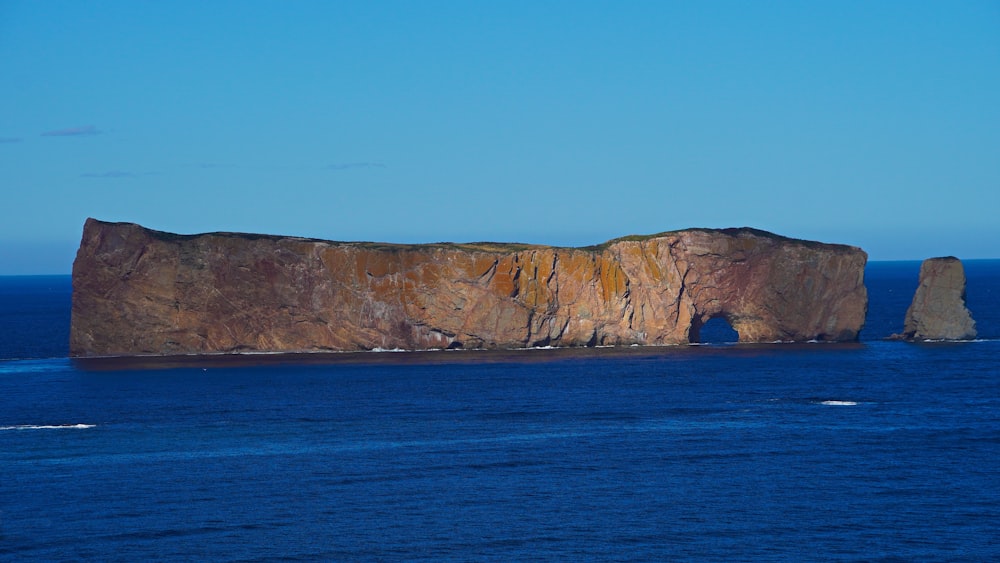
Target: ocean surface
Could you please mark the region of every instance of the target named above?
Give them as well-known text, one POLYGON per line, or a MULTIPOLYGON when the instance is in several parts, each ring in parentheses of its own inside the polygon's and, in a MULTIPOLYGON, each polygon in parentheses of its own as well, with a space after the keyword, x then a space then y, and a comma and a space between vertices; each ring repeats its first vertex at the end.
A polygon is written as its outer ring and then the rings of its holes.
POLYGON ((919 262, 870 263, 865 277, 870 293, 869 317, 860 343, 736 345, 725 325, 705 331, 707 343, 696 346, 612 349, 366 353, 294 356, 275 355, 163 360, 74 361, 67 358, 70 277, 0 277, 0 560, 397 561, 430 560, 497 561, 736 561, 1000 561, 1000 261, 966 261, 969 306, 979 326, 978 341, 910 344, 880 340, 900 328, 916 284, 919 262))

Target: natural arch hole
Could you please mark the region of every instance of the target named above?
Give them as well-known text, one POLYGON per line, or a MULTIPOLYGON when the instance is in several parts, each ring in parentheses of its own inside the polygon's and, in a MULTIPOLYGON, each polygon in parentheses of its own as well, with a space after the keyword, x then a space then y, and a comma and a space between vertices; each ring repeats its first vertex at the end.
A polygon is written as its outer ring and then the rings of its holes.
POLYGON ((724 317, 720 316, 710 319, 702 324, 698 322, 693 323, 690 332, 690 342, 694 343, 713 344, 735 343, 739 341, 739 334, 729 323, 724 317))

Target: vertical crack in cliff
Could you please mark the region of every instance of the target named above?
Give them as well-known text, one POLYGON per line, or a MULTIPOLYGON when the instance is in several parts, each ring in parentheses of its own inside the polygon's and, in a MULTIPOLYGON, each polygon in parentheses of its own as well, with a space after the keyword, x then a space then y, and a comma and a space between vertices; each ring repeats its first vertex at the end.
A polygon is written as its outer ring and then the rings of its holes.
MULTIPOLYGON (((552 262, 550 267, 550 271, 545 281, 545 286, 548 290, 549 295, 548 312, 553 315, 557 314, 560 307, 559 283, 559 279, 557 275, 557 270, 559 258, 558 252, 553 252, 552 262)), ((560 331, 560 338, 563 332, 560 331)))
POLYGON ((562 340, 563 336, 568 328, 571 320, 571 318, 567 316, 563 322, 559 330, 556 338, 560 341, 562 340))
POLYGON ((124 279, 128 279, 139 267, 140 262, 147 252, 148 247, 144 245, 138 251, 135 256, 131 259, 127 270, 124 275, 124 279))
MULTIPOLYGON (((669 245, 669 254, 671 257, 675 272, 679 281, 676 301, 677 305, 674 309, 674 323, 675 327, 680 326, 681 322, 681 312, 687 292, 687 277, 690 269, 686 267, 683 272, 681 271, 680 262, 674 252, 679 241, 675 241, 669 245)), ((689 322, 686 332, 690 335, 691 326, 689 322)))
POLYGON ((499 264, 499 258, 495 258, 491 266, 486 269, 483 273, 479 275, 478 279, 483 285, 487 285, 491 282, 495 275, 499 264))
POLYGON ((622 310, 623 320, 627 321, 626 325, 630 330, 632 327, 632 322, 634 314, 634 308, 631 301, 631 281, 626 274, 622 270, 622 275, 625 277, 624 282, 624 290, 619 298, 623 300, 622 310))
MULTIPOLYGON (((512 288, 509 297, 516 298, 520 293, 520 279, 522 271, 522 267, 518 265, 512 269, 513 273, 511 277, 512 288)), ((515 263, 517 262, 515 254, 515 263)))
POLYGON ((524 344, 526 347, 531 340, 533 332, 532 331, 534 315, 534 310, 529 308, 528 311, 526 326, 526 335, 524 340, 524 344))

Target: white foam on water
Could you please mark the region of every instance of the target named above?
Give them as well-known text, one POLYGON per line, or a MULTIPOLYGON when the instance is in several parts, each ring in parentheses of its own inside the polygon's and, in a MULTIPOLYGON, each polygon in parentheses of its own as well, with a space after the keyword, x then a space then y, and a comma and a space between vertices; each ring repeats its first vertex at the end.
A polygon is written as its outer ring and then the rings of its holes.
POLYGON ((58 429, 87 429, 96 427, 96 424, 65 424, 61 425, 24 425, 4 426, 0 426, 0 430, 35 430, 58 429))
POLYGON ((994 342, 1000 340, 1000 339, 982 338, 973 338, 971 339, 926 339, 920 340, 917 342, 928 343, 966 343, 989 342, 994 342))
POLYGON ((832 400, 826 400, 819 403, 820 404, 830 406, 855 406, 859 404, 854 401, 832 400))
POLYGON ((28 373, 43 373, 64 372, 69 366, 71 361, 67 358, 37 359, 19 359, 5 358, 0 361, 0 375, 28 373))

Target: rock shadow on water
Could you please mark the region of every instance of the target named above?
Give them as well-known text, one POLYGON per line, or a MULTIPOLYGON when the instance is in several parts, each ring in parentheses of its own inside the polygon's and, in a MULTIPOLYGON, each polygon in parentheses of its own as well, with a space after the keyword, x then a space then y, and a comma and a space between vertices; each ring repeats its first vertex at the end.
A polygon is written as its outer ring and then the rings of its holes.
POLYGON ((91 357, 69 359, 76 370, 90 372, 131 371, 186 369, 210 370, 304 366, 347 366, 477 364, 533 364, 540 363, 621 360, 697 360, 721 355, 727 357, 753 357, 776 353, 834 351, 851 351, 865 348, 861 342, 788 342, 735 344, 735 337, 726 344, 649 346, 559 347, 536 348, 396 351, 253 353, 227 353, 182 355, 91 357))

